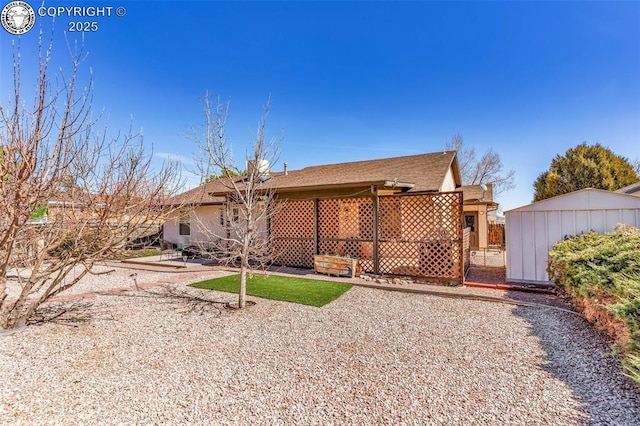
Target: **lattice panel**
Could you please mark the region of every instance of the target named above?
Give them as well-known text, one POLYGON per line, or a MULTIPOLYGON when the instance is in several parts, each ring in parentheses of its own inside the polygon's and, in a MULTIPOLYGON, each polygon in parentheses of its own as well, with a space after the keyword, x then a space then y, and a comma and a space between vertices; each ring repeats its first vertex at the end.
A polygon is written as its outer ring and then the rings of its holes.
POLYGON ((313 257, 315 253, 315 208, 313 200, 300 200, 292 201, 277 201, 271 220, 272 251, 274 263, 282 265, 313 268, 313 257))
POLYGON ((314 238, 314 224, 315 216, 313 200, 284 200, 277 202, 271 218, 271 231, 273 236, 279 238, 314 238))
POLYGON ((332 254, 360 259, 360 265, 366 272, 373 272, 373 227, 374 219, 373 200, 369 198, 345 198, 343 199, 334 199, 320 200, 318 206, 318 239, 319 243, 318 250, 319 254, 332 254))
POLYGON ((373 201, 369 198, 347 198, 345 199, 336 199, 320 200, 318 206, 319 215, 318 228, 319 238, 351 239, 364 240, 372 240, 373 236, 373 201))
POLYGON ((313 268, 313 263, 315 244, 313 239, 274 239, 272 243, 274 264, 307 268, 313 268))
POLYGON ((381 197, 379 203, 380 267, 381 273, 427 277, 462 282, 462 221, 461 212, 462 198, 460 193, 441 193, 443 194, 381 197))
POLYGON ((316 230, 315 204, 313 200, 279 202, 272 218, 271 225, 275 263, 293 266, 312 267, 317 242, 317 254, 334 254, 358 258, 363 269, 368 272, 415 276, 460 283, 463 279, 464 258, 462 226, 462 196, 460 192, 425 195, 384 196, 379 198, 379 210, 374 212, 373 198, 351 198, 318 200, 317 235, 316 230), (373 228, 376 212, 378 216, 378 250, 376 254, 373 228), (374 269, 378 259, 378 271, 374 269))

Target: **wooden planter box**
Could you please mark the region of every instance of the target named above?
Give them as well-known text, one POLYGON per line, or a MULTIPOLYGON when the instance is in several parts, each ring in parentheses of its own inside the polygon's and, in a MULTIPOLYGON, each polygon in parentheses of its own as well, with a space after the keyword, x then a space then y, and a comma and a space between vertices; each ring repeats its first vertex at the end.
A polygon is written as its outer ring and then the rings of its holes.
POLYGON ((314 255, 314 268, 315 272, 331 275, 343 276, 347 276, 352 278, 356 276, 358 267, 358 259, 346 257, 327 255, 314 255))

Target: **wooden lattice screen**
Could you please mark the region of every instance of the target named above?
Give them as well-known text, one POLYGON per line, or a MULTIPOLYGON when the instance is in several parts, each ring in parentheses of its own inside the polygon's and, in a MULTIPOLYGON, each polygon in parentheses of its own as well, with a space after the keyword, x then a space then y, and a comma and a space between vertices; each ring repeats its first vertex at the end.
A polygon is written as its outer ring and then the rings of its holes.
POLYGON ((462 216, 462 195, 458 192, 445 193, 391 196, 351 198, 293 201, 280 201, 271 221, 271 230, 276 263, 292 266, 313 267, 313 254, 333 254, 358 258, 364 271, 379 274, 416 276, 441 281, 462 283, 464 270, 462 216))
POLYGON ((379 272, 384 274, 416 276, 450 282, 462 282, 463 275, 462 226, 462 198, 458 192, 434 194, 379 197, 379 272))
POLYGON ((346 198, 344 199, 334 199, 318 200, 318 230, 319 254, 333 254, 360 259, 360 265, 365 271, 374 272, 373 251, 373 198, 346 198))
POLYGON ((279 201, 277 206, 274 210, 271 219, 270 227, 271 231, 273 260, 275 264, 309 268, 313 268, 313 257, 316 253, 315 230, 315 204, 313 200, 289 201, 279 201))

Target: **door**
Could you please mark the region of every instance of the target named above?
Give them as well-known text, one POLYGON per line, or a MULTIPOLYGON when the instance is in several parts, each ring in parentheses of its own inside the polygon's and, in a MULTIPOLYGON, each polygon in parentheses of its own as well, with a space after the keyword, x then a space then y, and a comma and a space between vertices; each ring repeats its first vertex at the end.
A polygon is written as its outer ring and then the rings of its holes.
POLYGON ((464 215, 464 224, 465 228, 470 228, 470 245, 473 249, 478 247, 477 218, 477 213, 469 213, 464 215))

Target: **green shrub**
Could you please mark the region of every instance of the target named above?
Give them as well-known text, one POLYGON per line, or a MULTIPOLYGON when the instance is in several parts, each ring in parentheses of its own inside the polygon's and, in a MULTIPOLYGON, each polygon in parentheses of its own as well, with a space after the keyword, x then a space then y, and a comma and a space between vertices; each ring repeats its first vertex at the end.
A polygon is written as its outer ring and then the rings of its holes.
MULTIPOLYGON (((592 232, 571 238, 557 243, 549 255, 549 275, 564 287, 569 295, 577 301, 579 305, 603 310, 611 314, 615 320, 624 325, 624 332, 611 336, 618 339, 625 338, 621 345, 625 373, 640 385, 640 230, 629 226, 619 225, 613 233, 603 234, 592 232)), ((610 332, 617 327, 604 327, 610 332)))
POLYGON ((636 355, 631 355, 623 360, 623 365, 625 368, 625 374, 634 381, 640 385, 640 356, 636 355))

